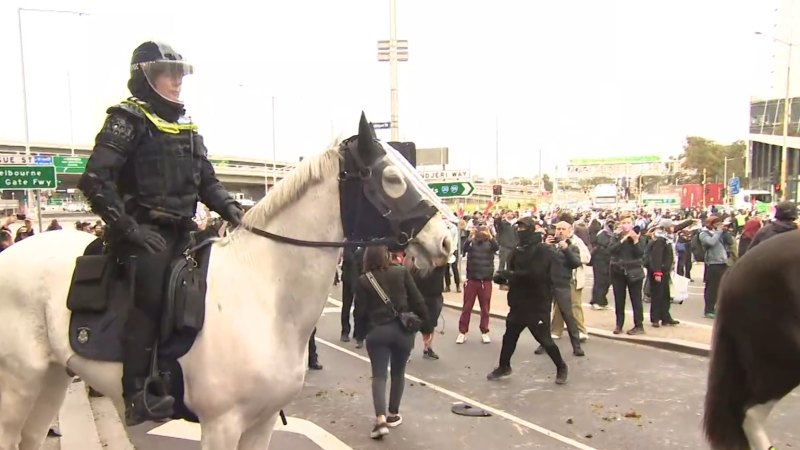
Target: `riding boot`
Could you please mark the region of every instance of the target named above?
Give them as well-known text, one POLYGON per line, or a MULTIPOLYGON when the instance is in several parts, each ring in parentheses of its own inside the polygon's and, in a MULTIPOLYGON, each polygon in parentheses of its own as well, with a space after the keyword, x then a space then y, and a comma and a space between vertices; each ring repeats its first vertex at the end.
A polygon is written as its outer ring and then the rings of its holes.
POLYGON ((152 354, 157 334, 154 322, 138 309, 131 309, 126 323, 123 344, 124 357, 122 382, 125 405, 125 418, 127 426, 134 426, 147 421, 157 421, 172 418, 175 399, 165 393, 163 387, 155 380, 150 379, 152 354))

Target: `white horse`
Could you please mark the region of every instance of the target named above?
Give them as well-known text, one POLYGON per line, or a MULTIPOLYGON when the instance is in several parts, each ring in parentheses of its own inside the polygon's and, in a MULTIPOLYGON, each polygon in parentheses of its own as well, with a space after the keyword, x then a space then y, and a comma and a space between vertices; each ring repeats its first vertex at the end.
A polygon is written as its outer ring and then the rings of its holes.
MULTIPOLYGON (((242 228, 213 244, 208 272, 204 327, 188 353, 178 360, 184 373, 185 403, 200 418, 203 450, 263 450, 268 448, 277 414, 302 388, 305 374, 307 341, 325 305, 337 261, 339 249, 296 246, 273 241, 242 228)), ((14 245, 0 255, 0 446, 0 450, 38 450, 64 398, 72 372, 115 401, 118 410, 122 413, 121 364, 88 360, 76 355, 67 340, 70 314, 65 304, 76 259, 94 237, 86 233, 65 230, 39 234, 14 245)), ((245 227, 262 229, 282 236, 311 241, 342 242, 345 237, 340 206, 340 165, 349 151, 344 143, 304 162, 244 216, 245 227)), ((382 170, 362 171, 362 178, 371 173, 385 193, 376 218, 404 208, 392 202, 409 191, 443 213, 448 211, 427 192, 418 176, 396 160, 399 153, 367 136, 361 127, 355 159, 367 165, 382 158, 382 170)), ((416 221, 419 226, 407 250, 423 265, 443 265, 451 252, 447 226, 438 213, 416 221)), ((374 209, 374 198, 365 206, 374 209)))

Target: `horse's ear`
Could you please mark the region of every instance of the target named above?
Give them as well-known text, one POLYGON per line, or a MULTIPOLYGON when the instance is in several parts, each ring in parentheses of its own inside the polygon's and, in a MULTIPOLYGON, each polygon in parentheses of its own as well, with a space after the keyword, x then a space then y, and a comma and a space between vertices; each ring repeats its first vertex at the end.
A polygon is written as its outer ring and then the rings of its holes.
POLYGON ((364 163, 369 165, 379 156, 377 146, 374 141, 376 137, 371 126, 366 117, 364 112, 362 111, 359 125, 358 142, 358 152, 364 163))

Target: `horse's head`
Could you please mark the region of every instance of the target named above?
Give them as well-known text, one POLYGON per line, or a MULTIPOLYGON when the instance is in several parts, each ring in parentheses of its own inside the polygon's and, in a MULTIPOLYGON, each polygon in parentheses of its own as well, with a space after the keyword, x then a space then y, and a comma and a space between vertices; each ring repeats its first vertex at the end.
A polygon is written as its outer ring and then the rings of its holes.
POLYGON ((456 217, 436 196, 406 159, 394 148, 376 139, 363 113, 357 135, 343 142, 341 150, 344 158, 341 193, 342 217, 345 236, 350 240, 359 239, 396 237, 400 244, 408 243, 407 252, 414 257, 419 267, 440 266, 446 263, 454 248, 448 223, 456 217))

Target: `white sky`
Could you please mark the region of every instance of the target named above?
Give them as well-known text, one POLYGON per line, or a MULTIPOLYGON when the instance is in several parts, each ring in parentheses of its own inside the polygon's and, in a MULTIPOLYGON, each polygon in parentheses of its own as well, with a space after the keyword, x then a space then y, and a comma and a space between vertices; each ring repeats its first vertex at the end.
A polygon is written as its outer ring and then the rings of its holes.
MULTIPOLYGON (((773 60, 771 43, 752 32, 773 30, 776 0, 678 0, 664 1, 618 0, 532 1, 398 0, 398 38, 409 40, 410 61, 399 64, 400 135, 422 147, 449 146, 452 166, 492 177, 495 171, 495 117, 499 118, 500 176, 527 176, 538 173, 538 149, 544 149, 544 171, 565 165, 567 158, 679 153, 686 135, 699 135, 725 142, 746 138, 750 96, 769 92, 773 60)), ((389 121, 389 66, 376 60, 376 40, 389 38, 389 0, 312 0, 199 2, 195 1, 5 0, 0 7, 0 125, 0 141, 24 141, 17 7, 80 10, 89 16, 22 11, 31 141, 70 143, 68 72, 71 80, 74 142, 91 144, 108 107, 126 97, 130 52, 140 43, 149 39, 167 41, 195 65, 196 74, 186 80, 185 97, 189 113, 199 125, 211 153, 272 158, 271 97, 276 97, 276 152, 278 160, 292 160, 322 151, 334 135, 345 137, 355 133, 361 109, 374 122, 389 121)), ((378 132, 387 141, 389 130, 378 132)))

